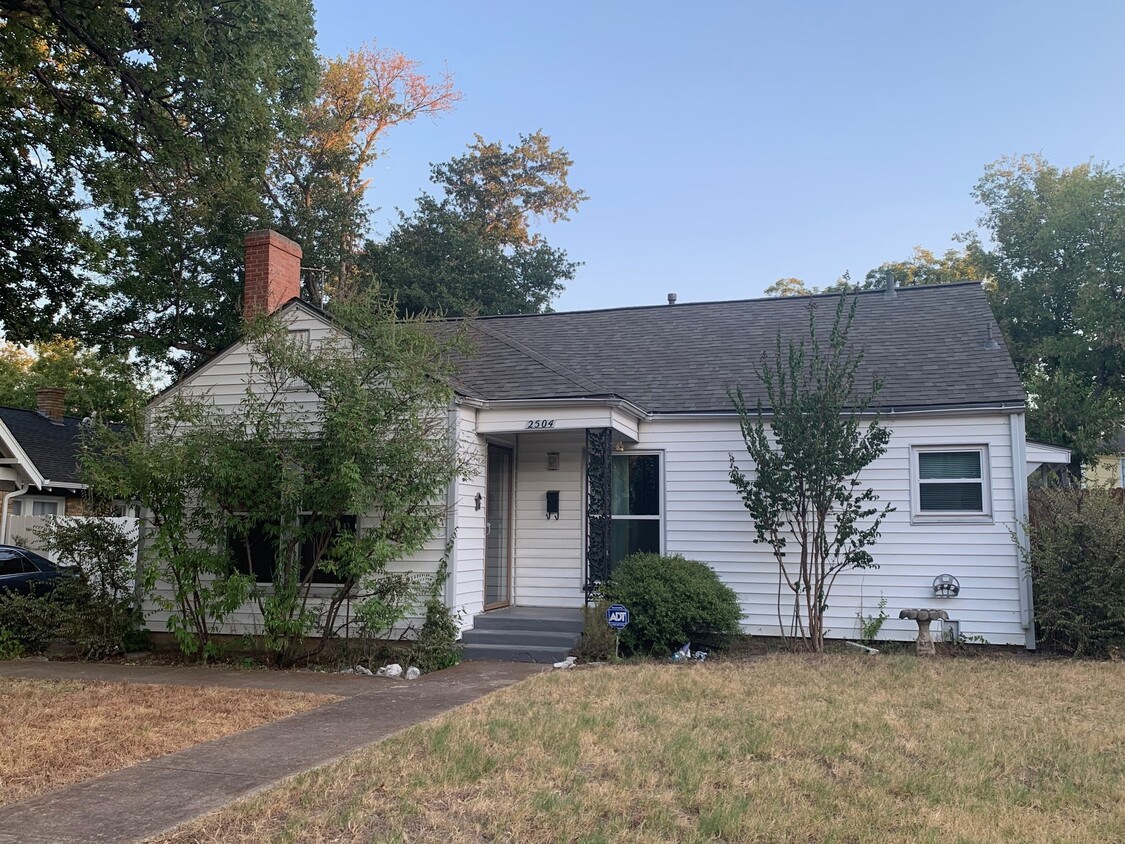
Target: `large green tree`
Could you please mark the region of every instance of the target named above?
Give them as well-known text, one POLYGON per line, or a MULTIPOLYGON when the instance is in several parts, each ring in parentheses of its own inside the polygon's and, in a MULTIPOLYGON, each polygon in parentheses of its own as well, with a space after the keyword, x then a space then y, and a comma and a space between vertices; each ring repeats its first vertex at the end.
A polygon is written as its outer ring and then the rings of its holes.
POLYGON ((521 137, 519 143, 506 147, 477 136, 468 153, 432 167, 431 180, 442 189, 441 199, 423 193, 413 214, 400 214, 399 223, 383 242, 369 242, 360 267, 397 295, 402 314, 436 310, 449 315, 544 312, 563 288, 563 282, 573 278, 578 265, 569 260, 564 250, 551 247, 533 227, 538 220, 555 222, 567 219, 587 197, 567 183, 572 160, 564 150, 550 146, 550 138, 540 131, 521 137))
POLYGON ((881 289, 886 285, 887 275, 893 275, 896 285, 904 287, 952 283, 962 281, 985 281, 988 277, 988 269, 977 242, 968 237, 969 242, 966 249, 951 248, 939 255, 920 246, 915 246, 911 257, 904 260, 886 262, 867 272, 859 289, 881 289))
POLYGON ((1074 473, 1110 441, 1125 419, 1125 171, 1105 164, 1087 163, 1070 168, 1058 168, 1037 155, 1001 159, 987 167, 973 194, 986 210, 980 222, 988 232, 994 245, 980 254, 993 284, 992 302, 1014 359, 1031 397, 1028 425, 1029 435, 1071 447, 1074 473))
POLYGON ((65 389, 64 409, 67 415, 82 417, 95 416, 106 422, 132 424, 139 419, 148 392, 139 385, 136 371, 124 358, 84 348, 75 339, 55 338, 37 342, 27 349, 8 342, 0 343, 0 405, 30 409, 36 408, 36 390, 45 387, 59 387, 65 389))
POLYGON ((318 305, 323 302, 325 288, 346 286, 350 279, 355 258, 367 233, 369 209, 365 203, 369 169, 380 153, 379 142, 391 128, 423 116, 435 116, 453 108, 460 97, 449 74, 431 80, 419 70, 419 63, 396 51, 364 46, 341 57, 322 60, 317 96, 296 114, 274 144, 266 175, 266 196, 273 227, 302 245, 305 265, 311 269, 305 280, 305 296, 318 305))
POLYGON ((8 262, 0 261, 2 301, 20 301, 21 287, 14 271, 35 273, 47 294, 5 314, 5 328, 13 340, 42 337, 61 327, 121 350, 133 348, 149 359, 163 361, 175 349, 182 361, 216 347, 234 334, 237 318, 228 318, 237 289, 233 260, 243 231, 262 216, 261 186, 272 141, 284 117, 309 99, 315 80, 312 16, 309 0, 260 0, 254 3, 213 3, 200 0, 125 0, 114 5, 92 0, 4 0, 0 4, 1 130, 11 142, 0 162, 0 204, 29 211, 26 231, 15 225, 6 232, 8 262), (75 235, 88 222, 99 244, 75 235), (87 202, 97 211, 83 220, 78 213, 87 202))

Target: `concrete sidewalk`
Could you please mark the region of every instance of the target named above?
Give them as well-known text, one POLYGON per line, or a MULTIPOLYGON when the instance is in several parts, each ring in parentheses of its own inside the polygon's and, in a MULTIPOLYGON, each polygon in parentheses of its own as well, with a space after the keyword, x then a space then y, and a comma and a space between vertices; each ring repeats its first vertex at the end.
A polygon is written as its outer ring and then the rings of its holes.
POLYGON ((214 669, 19 661, 0 664, 0 677, 32 677, 40 679, 74 679, 280 689, 350 695, 345 699, 238 734, 210 742, 0 808, 0 843, 139 842, 268 786, 285 777, 331 762, 339 757, 543 671, 546 666, 520 663, 471 662, 412 681, 299 672, 225 671, 214 669))

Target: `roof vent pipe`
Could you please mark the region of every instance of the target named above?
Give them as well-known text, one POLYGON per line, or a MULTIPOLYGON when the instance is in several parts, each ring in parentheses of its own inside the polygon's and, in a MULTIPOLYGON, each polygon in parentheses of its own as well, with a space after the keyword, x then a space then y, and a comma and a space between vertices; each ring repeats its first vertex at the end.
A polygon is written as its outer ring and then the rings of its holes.
POLYGON ((669 305, 674 305, 677 301, 677 293, 668 293, 667 296, 667 301, 669 305))
POLYGON ((897 294, 895 279, 893 273, 887 271, 886 276, 885 289, 884 294, 885 298, 895 298, 897 294))
POLYGON ((987 337, 986 343, 984 345, 984 350, 997 350, 1001 347, 995 338, 993 336, 993 327, 991 321, 986 321, 987 337))

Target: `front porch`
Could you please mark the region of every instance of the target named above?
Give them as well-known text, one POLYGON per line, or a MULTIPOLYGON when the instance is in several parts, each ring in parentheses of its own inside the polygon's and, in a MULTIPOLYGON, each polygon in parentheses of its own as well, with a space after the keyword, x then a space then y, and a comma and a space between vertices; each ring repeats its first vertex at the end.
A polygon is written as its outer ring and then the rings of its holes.
POLYGON ((488 441, 484 521, 485 545, 483 610, 507 606, 582 607, 591 586, 607 580, 612 562, 636 551, 661 552, 663 544, 662 458, 659 453, 615 447, 610 431, 605 430, 517 436, 512 442, 488 441))

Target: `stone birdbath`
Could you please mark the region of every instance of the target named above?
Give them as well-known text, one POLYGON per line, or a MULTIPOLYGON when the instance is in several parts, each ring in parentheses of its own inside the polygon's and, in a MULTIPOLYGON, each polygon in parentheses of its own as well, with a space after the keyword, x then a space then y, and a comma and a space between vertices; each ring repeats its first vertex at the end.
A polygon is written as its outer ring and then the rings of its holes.
POLYGON ((920 656, 931 656, 935 654, 935 647, 930 632, 930 623, 934 620, 949 620, 948 613, 943 609, 905 609, 900 611, 899 618, 914 620, 918 626, 918 635, 916 641, 916 653, 920 656))

